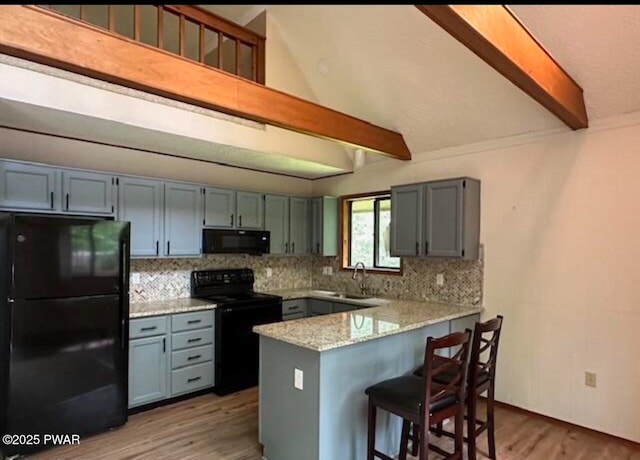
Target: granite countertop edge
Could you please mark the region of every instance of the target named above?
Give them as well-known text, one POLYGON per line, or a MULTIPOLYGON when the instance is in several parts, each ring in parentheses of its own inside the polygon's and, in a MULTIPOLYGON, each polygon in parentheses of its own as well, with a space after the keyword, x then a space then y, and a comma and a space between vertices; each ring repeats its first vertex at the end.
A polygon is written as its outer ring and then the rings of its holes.
POLYGON ((175 299, 161 300, 143 301, 130 303, 129 318, 133 319, 173 314, 194 312, 204 310, 215 309, 217 304, 204 300, 189 298, 177 298, 175 299))

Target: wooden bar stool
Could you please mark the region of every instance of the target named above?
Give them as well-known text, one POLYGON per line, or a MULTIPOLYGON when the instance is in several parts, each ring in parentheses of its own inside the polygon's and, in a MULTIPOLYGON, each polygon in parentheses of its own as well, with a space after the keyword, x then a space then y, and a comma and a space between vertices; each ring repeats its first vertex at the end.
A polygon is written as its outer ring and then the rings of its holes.
POLYGON ((406 460, 409 432, 411 423, 420 430, 420 460, 426 460, 430 449, 450 459, 461 459, 463 446, 464 402, 466 376, 471 334, 471 329, 464 332, 455 333, 436 339, 431 337, 427 339, 423 370, 424 379, 414 375, 408 375, 384 381, 367 388, 365 392, 369 398, 368 421, 368 447, 367 460, 373 460, 377 457, 386 460, 393 460, 391 457, 375 449, 376 413, 378 407, 403 418, 401 442, 399 460, 406 460), (456 417, 455 453, 450 453, 429 444, 429 427, 451 417, 456 417), (460 347, 452 358, 437 357, 435 351, 452 347, 460 347), (435 378, 444 373, 453 377, 446 383, 439 383, 435 378))
MULTIPOLYGON (((476 438, 486 430, 488 436, 489 458, 496 460, 494 403, 495 385, 495 377, 499 342, 503 320, 501 315, 493 319, 483 323, 478 322, 475 326, 469 361, 469 369, 467 373, 466 397, 467 415, 467 436, 463 438, 468 445, 468 460, 476 460, 476 438), (487 391, 487 421, 481 421, 477 419, 477 405, 478 397, 487 391)), ((456 376, 448 372, 444 372, 432 377, 434 383, 445 384, 456 376)), ((450 437, 455 439, 455 433, 444 431, 442 422, 438 422, 436 430, 431 430, 437 435, 450 437)), ((418 439, 421 433, 414 427, 412 437, 412 454, 417 455, 418 439)), ((414 375, 419 376, 426 375, 421 367, 414 371, 414 375)))

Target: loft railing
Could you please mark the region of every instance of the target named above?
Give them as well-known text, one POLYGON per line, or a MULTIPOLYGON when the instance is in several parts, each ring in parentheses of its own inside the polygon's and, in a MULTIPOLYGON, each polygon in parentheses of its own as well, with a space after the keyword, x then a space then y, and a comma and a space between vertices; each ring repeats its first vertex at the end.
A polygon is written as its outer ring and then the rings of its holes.
POLYGON ((196 62, 263 84, 265 80, 265 38, 255 32, 219 17, 201 8, 189 5, 38 5, 52 11, 74 18, 145 44, 171 52, 196 62))

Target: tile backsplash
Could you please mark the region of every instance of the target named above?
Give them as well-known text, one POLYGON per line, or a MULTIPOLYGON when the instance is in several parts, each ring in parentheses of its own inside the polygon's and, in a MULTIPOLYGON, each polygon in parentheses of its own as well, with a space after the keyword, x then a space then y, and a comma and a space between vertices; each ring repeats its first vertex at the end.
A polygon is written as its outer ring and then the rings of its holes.
MULTIPOLYGON (((201 258, 154 259, 133 259, 131 263, 132 280, 130 288, 130 302, 150 300, 165 300, 190 296, 190 271, 199 269, 252 268, 255 274, 255 290, 260 291, 279 289, 291 289, 310 288, 357 293, 360 280, 352 280, 353 272, 339 269, 339 258, 311 256, 264 256, 260 257, 245 255, 208 255, 201 258), (332 266, 333 275, 323 275, 324 266, 332 266), (139 275, 139 283, 133 284, 133 274, 139 275), (267 268, 272 268, 272 276, 267 278, 267 268)), ((471 261, 444 258, 436 259, 404 258, 403 275, 367 274, 367 283, 372 294, 405 299, 426 300, 463 305, 478 305, 482 304, 483 264, 481 260, 471 261), (444 274, 444 285, 438 286, 436 280, 437 274, 444 274)))
POLYGON ((286 257, 237 255, 207 255, 200 258, 152 259, 132 259, 131 266, 130 301, 135 302, 149 300, 165 300, 175 298, 190 297, 190 274, 192 270, 206 269, 251 268, 255 274, 255 291, 294 288, 306 288, 312 285, 311 277, 313 260, 312 256, 290 256, 286 257), (133 284, 133 274, 139 275, 139 283, 133 284), (272 276, 267 278, 267 268, 272 268, 272 276))
MULTIPOLYGON (((426 300, 468 306, 482 304, 483 271, 483 260, 468 261, 450 258, 435 258, 431 259, 415 258, 403 258, 403 275, 372 274, 367 272, 368 293, 403 299, 426 300), (437 274, 442 274, 444 279, 443 286, 437 286, 437 274)), ((353 271, 340 270, 339 258, 324 258, 316 257, 313 264, 313 288, 344 292, 358 293, 361 276, 359 271, 357 280, 353 280, 353 271), (331 266, 333 275, 323 275, 324 266, 331 266)))

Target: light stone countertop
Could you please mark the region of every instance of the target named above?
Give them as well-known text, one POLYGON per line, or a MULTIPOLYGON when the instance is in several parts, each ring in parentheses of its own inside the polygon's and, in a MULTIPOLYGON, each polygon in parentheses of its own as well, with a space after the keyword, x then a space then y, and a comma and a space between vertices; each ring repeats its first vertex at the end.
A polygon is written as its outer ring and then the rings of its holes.
POLYGON ((306 298, 310 298, 332 302, 347 304, 352 304, 366 307, 377 306, 387 304, 392 301, 392 299, 376 296, 366 299, 353 299, 337 297, 330 295, 333 291, 329 291, 316 289, 307 288, 305 289, 292 289, 270 290, 263 291, 264 293, 281 296, 285 301, 288 300, 306 298))
POLYGON ((130 304, 129 318, 137 318, 160 315, 190 312, 216 308, 217 305, 208 301, 191 298, 180 298, 167 300, 155 301, 134 302, 130 304))
MULTIPOLYGON (((388 302, 381 306, 367 307, 353 311, 312 317, 257 326, 253 330, 258 334, 315 351, 321 352, 362 342, 417 329, 438 323, 464 317, 482 312, 483 307, 467 307, 433 302, 396 299, 383 299, 388 302)), ((286 299, 305 298, 318 298, 344 303, 346 299, 338 299, 315 294, 313 290, 269 291, 286 299)))

